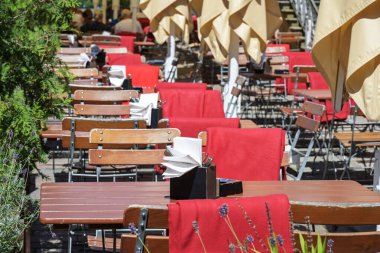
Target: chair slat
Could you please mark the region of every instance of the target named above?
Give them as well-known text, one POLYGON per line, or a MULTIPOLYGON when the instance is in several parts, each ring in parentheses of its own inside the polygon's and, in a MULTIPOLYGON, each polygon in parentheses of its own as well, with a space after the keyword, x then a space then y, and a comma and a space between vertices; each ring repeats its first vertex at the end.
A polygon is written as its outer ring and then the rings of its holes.
POLYGON ((128 101, 132 98, 137 98, 139 93, 135 90, 100 90, 102 91, 96 90, 76 90, 74 93, 73 99, 79 101, 110 101, 114 102, 123 101, 128 101))
POLYGON ((75 104, 74 107, 75 114, 81 116, 91 116, 95 115, 100 116, 117 116, 124 115, 129 116, 130 114, 130 106, 128 105, 106 105, 86 104, 75 104))
POLYGON ((147 150, 136 150, 114 149, 89 149, 89 164, 96 165, 153 165, 162 163, 165 150, 161 149, 147 150))
POLYGON ((302 115, 299 115, 297 118, 296 123, 295 123, 297 127, 300 127, 306 129, 310 131, 315 132, 318 130, 320 123, 318 120, 316 120, 306 117, 302 115))
POLYGON ((125 130, 113 129, 92 129, 90 136, 90 142, 100 144, 106 143, 110 143, 138 144, 168 144, 172 143, 174 137, 180 136, 180 131, 175 128, 169 128, 167 129, 146 129, 142 130, 132 129, 125 130))
POLYGON ((309 113, 320 117, 323 116, 326 110, 325 111, 325 106, 320 104, 315 103, 308 101, 306 101, 303 105, 301 109, 306 113, 309 113))

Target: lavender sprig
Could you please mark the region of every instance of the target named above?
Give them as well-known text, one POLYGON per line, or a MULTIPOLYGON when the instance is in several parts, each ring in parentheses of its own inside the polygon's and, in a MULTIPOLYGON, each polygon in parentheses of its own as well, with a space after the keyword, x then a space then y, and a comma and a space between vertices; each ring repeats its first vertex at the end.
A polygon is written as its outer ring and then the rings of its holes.
POLYGON ((199 225, 197 221, 195 219, 192 223, 192 224, 194 231, 199 239, 200 242, 204 253, 207 253, 206 249, 201 236, 200 234, 199 225))

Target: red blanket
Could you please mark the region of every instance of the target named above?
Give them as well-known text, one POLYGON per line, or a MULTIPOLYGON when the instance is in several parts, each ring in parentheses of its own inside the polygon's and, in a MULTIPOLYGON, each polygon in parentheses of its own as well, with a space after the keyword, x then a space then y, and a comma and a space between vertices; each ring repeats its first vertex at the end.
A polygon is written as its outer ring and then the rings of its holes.
POLYGON ((207 153, 214 158, 213 162, 216 166, 216 171, 217 177, 241 180, 279 180, 280 176, 280 168, 284 150, 285 133, 282 129, 276 128, 235 129, 231 128, 207 128, 207 153))
POLYGON ((109 65, 125 65, 123 66, 130 65, 135 65, 142 64, 141 57, 141 55, 137 54, 131 54, 127 53, 129 54, 107 54, 108 64, 109 65))
MULTIPOLYGON (((286 195, 272 195, 267 196, 244 198, 222 198, 214 200, 197 200, 179 201, 174 204, 169 204, 169 249, 170 253, 183 253, 204 252, 199 238, 193 227, 194 221, 198 227, 199 234, 206 250, 209 253, 232 252, 228 250, 230 242, 237 246, 237 242, 226 222, 226 216, 222 217, 218 209, 223 205, 227 203, 228 213, 228 217, 237 236, 240 242, 244 245, 244 240, 251 235, 253 239, 253 244, 256 249, 261 252, 267 252, 260 244, 261 239, 263 244, 268 245, 267 240, 270 236, 266 211, 265 203, 267 203, 270 211, 271 219, 273 226, 273 232, 277 235, 281 235, 286 252, 293 252, 291 244, 288 211, 290 207, 288 199, 286 195), (256 226, 255 231, 244 216, 244 210, 252 223, 252 225, 256 226)), ((249 252, 252 252, 252 245, 249 241, 249 252)), ((279 253, 285 252, 280 245, 279 253)), ((241 252, 238 248, 234 252, 241 252)), ((226 209, 222 208, 222 213, 226 209)))
POLYGON ((146 91, 154 92, 154 88, 158 81, 159 75, 159 67, 157 66, 153 66, 145 64, 140 64, 136 65, 127 65, 126 68, 126 73, 127 77, 130 74, 132 78, 132 85, 138 87, 142 87, 144 91, 144 93, 148 93, 146 91))
POLYGON ((162 107, 163 109, 163 117, 166 118, 178 117, 181 118, 201 118, 203 114, 204 100, 205 92, 201 90, 191 90, 169 89, 165 89, 160 91, 160 96, 163 103, 162 107))
POLYGON ((178 118, 174 117, 169 120, 169 127, 178 128, 181 132, 181 136, 188 137, 197 138, 199 133, 206 130, 210 127, 220 127, 239 128, 240 118, 178 118))
MULTIPOLYGON (((327 83, 321 74, 322 73, 316 72, 310 72, 312 73, 308 73, 310 84, 310 88, 315 90, 320 89, 329 89, 329 87, 327 83)), ((350 107, 348 102, 349 101, 345 102, 341 111, 336 113, 334 119, 337 120, 345 120, 348 116, 350 112, 350 107)), ((327 121, 331 121, 333 116, 334 109, 331 100, 328 100, 324 102, 326 103, 321 103, 319 104, 324 104, 326 106, 327 116, 327 121)), ((326 117, 322 117, 322 122, 326 122, 326 117)))
POLYGON ((207 84, 205 83, 195 83, 177 82, 173 83, 165 82, 158 82, 156 88, 157 91, 159 91, 163 89, 197 89, 206 90, 207 86, 207 84))
POLYGON ((205 93, 205 97, 203 113, 203 117, 206 118, 223 118, 225 117, 222 98, 220 91, 214 90, 206 90, 205 93))

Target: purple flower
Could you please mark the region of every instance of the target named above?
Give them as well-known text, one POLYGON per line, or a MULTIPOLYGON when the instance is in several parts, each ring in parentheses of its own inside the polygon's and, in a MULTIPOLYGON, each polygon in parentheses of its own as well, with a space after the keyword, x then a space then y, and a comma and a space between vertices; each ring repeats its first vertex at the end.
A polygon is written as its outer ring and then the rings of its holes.
POLYGON ((219 207, 219 213, 222 218, 225 218, 228 214, 228 206, 227 204, 223 204, 223 205, 219 207))
POLYGON ((333 253, 332 248, 332 247, 334 243, 335 242, 331 239, 329 239, 327 243, 328 251, 328 253, 333 253))
POLYGON ((14 153, 12 157, 14 160, 18 160, 19 156, 19 154, 15 153, 14 153))
POLYGON ((199 226, 196 220, 195 219, 192 223, 194 231, 196 232, 194 233, 199 233, 199 226))
POLYGON ((275 238, 271 237, 270 236, 269 241, 270 244, 273 248, 276 244, 276 242, 275 238))
POLYGON ((129 223, 128 226, 131 231, 131 234, 137 234, 137 229, 134 224, 135 223, 129 223))
POLYGON ((284 241, 281 235, 277 235, 277 240, 279 245, 282 246, 284 245, 284 241))
POLYGON ((254 241, 254 239, 252 235, 248 235, 247 238, 248 242, 249 241, 252 245, 254 241))
POLYGON ((8 163, 9 161, 9 159, 5 158, 4 157, 3 162, 4 165, 8 163))
POLYGON ((230 243, 228 247, 229 248, 229 252, 234 253, 236 252, 235 245, 232 243, 230 243))

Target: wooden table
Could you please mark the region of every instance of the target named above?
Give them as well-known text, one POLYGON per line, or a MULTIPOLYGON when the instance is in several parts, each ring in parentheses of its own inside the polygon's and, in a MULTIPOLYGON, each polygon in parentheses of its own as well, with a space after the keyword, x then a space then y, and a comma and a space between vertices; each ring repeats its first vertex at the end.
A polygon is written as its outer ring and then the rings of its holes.
MULTIPOLYGON (((152 205, 166 205, 174 200, 169 200, 169 182, 108 182, 94 183, 88 182, 86 183, 43 183, 41 189, 40 223, 45 224, 65 225, 76 224, 88 224, 113 228, 122 226, 124 210, 131 204, 152 205)), ((320 217, 324 221, 329 220, 334 223, 338 218, 330 214, 334 209, 339 209, 340 214, 354 210, 358 215, 362 215, 363 224, 367 220, 373 222, 374 217, 380 222, 380 196, 353 181, 254 181, 250 182, 243 182, 244 193, 233 196, 246 197, 273 194, 287 194, 291 203, 295 221, 302 221, 306 215, 315 215, 314 222, 320 217)))
POLYGON ((320 100, 318 101, 325 100, 329 100, 332 98, 331 91, 328 89, 312 90, 314 89, 295 89, 294 92, 296 94, 308 98, 306 99, 315 100, 320 100))

